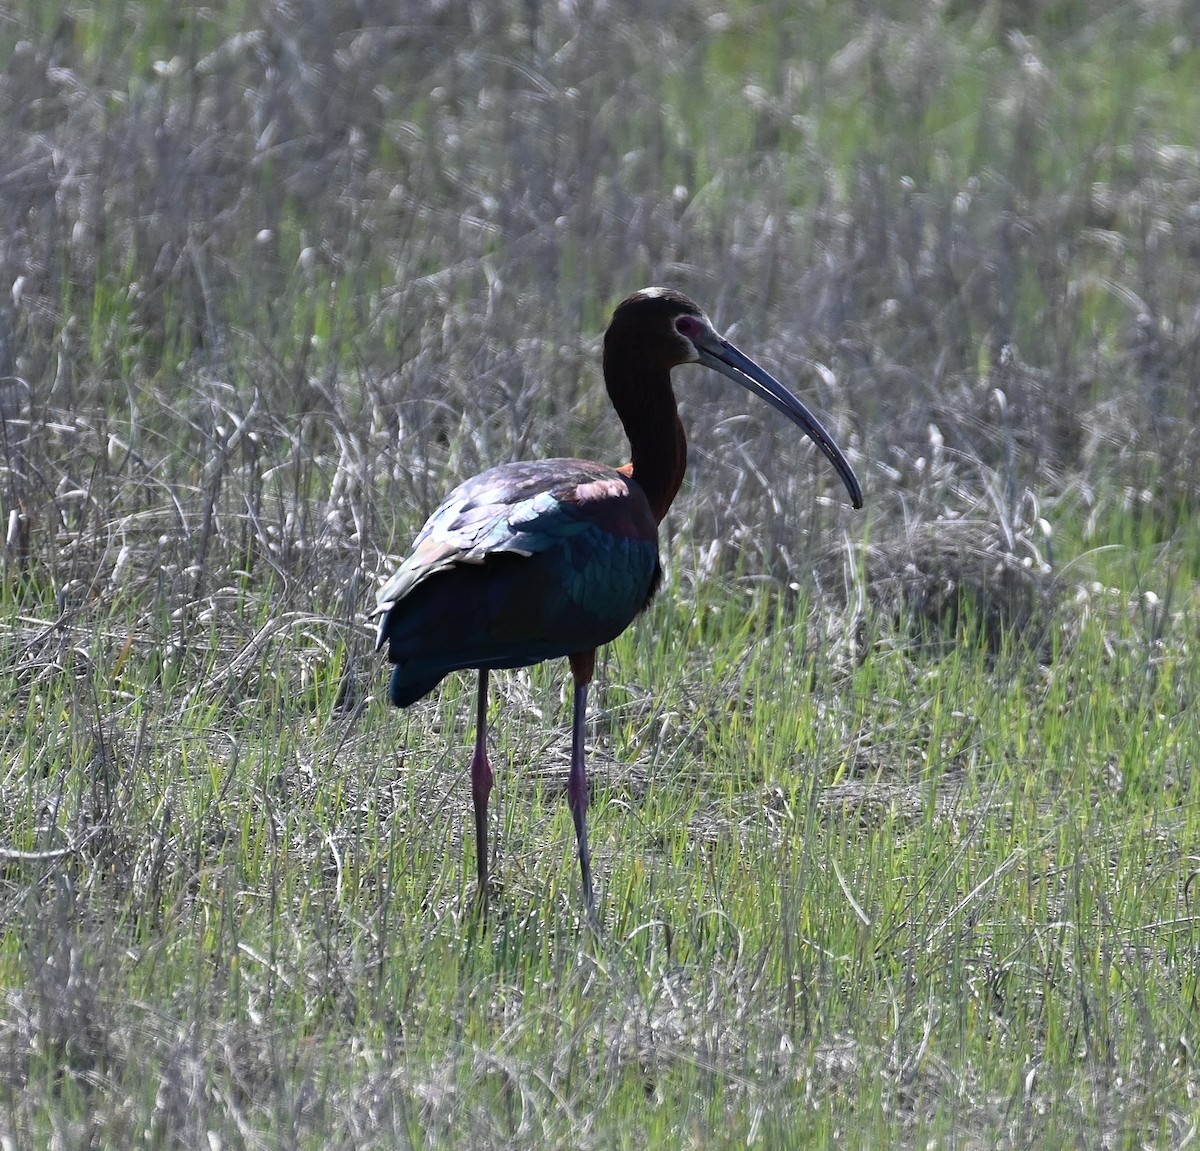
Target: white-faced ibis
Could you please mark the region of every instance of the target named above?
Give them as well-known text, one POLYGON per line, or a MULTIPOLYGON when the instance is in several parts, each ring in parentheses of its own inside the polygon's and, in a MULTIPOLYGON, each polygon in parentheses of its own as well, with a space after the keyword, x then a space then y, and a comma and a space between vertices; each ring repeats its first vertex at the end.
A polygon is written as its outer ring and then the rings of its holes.
POLYGON ((763 398, 811 437, 840 474, 855 508, 862 507, 862 491, 854 471, 830 435, 797 397, 719 334, 695 302, 673 290, 649 288, 629 296, 617 307, 604 337, 603 372, 609 396, 630 441, 631 462, 618 468, 574 458, 508 463, 483 472, 455 488, 425 523, 403 565, 378 593, 378 650, 386 643, 393 668, 389 698, 403 708, 430 693, 449 671, 478 669, 477 722, 471 773, 480 897, 488 891, 487 806, 494 779, 486 749, 488 672, 566 656, 574 679, 574 710, 567 796, 576 831, 584 900, 590 918, 595 917, 586 822, 585 712, 597 647, 619 636, 649 604, 662 578, 656 531, 680 487, 686 465, 686 441, 669 375, 674 367, 692 362, 707 365, 763 398))

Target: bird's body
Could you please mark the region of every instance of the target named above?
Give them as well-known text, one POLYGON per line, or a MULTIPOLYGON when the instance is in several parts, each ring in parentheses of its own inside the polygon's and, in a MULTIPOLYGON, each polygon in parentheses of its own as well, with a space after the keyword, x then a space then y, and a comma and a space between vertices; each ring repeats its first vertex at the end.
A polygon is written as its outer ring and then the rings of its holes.
POLYGON ((656 521, 638 484, 615 469, 574 458, 504 464, 470 479, 451 492, 422 528, 408 558, 379 594, 381 602, 404 606, 383 616, 379 643, 387 642, 394 667, 390 696, 396 706, 406 707, 431 691, 448 672, 465 668, 494 670, 523 666, 596 648, 618 636, 650 601, 660 579, 656 521))
POLYGON ((480 891, 487 893, 486 808, 494 777, 486 752, 488 672, 565 656, 571 661, 575 693, 568 800, 575 823, 586 907, 594 915, 586 819, 588 792, 584 760, 586 701, 597 648, 620 634, 649 603, 661 579, 656 530, 680 487, 686 464, 686 442, 669 376, 673 367, 693 361, 711 367, 759 395, 804 430, 839 471, 856 508, 862 505, 861 489, 848 462, 823 427, 794 395, 717 333, 698 305, 679 293, 651 287, 620 303, 604 337, 604 375, 609 394, 630 440, 632 461, 619 469, 573 458, 500 465, 457 486, 428 519, 400 568, 378 593, 378 648, 386 647, 394 667, 390 695, 396 706, 407 706, 430 692, 451 671, 470 667, 479 671, 476 742, 471 768, 480 891))

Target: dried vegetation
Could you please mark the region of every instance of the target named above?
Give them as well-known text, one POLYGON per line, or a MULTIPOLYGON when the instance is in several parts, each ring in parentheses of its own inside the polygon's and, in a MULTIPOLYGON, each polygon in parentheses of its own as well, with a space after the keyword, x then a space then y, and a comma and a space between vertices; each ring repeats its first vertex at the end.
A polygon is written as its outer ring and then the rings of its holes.
MULTIPOLYGON (((0 1007, 1 1139, 115 1146, 611 1145, 627 1095, 652 1102, 640 1140, 731 1122, 732 1140, 791 1141, 791 1118, 815 1114, 808 1136, 833 1135, 838 1096, 879 1101, 890 1133, 914 1141, 959 1106, 979 1141, 1031 1146, 1078 1130, 1040 1106, 1036 1075, 1007 1095, 924 1055, 931 1035, 900 973, 924 944, 953 971, 980 929, 961 890, 919 927, 842 962, 809 946, 794 899, 842 900, 855 878, 793 871, 768 895, 779 934, 746 935, 684 884, 702 911, 684 927, 631 928, 620 961, 584 956, 568 926, 569 890, 536 911, 542 880, 524 869, 558 847, 553 771, 518 786, 534 824, 507 828, 510 906, 489 952, 511 981, 463 959, 452 1003, 422 999, 418 973, 477 941, 463 911, 456 701, 405 726, 370 703, 384 682, 362 616, 376 581, 450 482, 506 458, 573 453, 617 460, 623 445, 598 383, 598 337, 613 303, 644 283, 667 282, 694 294, 741 345, 812 399, 864 475, 869 514, 853 517, 818 455, 713 379, 681 382, 694 477, 665 530, 680 613, 656 617, 700 643, 639 670, 659 691, 605 687, 597 717, 598 762, 624 739, 643 759, 611 773, 624 820, 685 761, 700 791, 646 830, 645 850, 670 861, 694 849, 697 874, 746 867, 730 843, 773 855, 787 835, 846 822, 909 838, 951 827, 973 844, 987 812, 1042 818, 968 789, 955 822, 964 770, 1005 760, 971 715, 940 726, 938 660, 978 643, 994 663, 1023 648, 1020 682, 1057 687, 1054 661, 1095 627, 1110 661, 1146 678, 1128 714, 1148 731, 1165 697, 1185 711, 1200 454, 1200 20, 1187 4, 1035 4, 835 6, 660 4, 267 1, 247 7, 21 3, 0 17, 0 451, 4 698, 0 962, 15 973, 0 1007), (794 746, 842 764, 828 794, 757 778, 723 801, 725 766, 705 768, 775 693, 801 713, 812 689, 821 718, 794 746), (787 688, 749 654, 792 587, 812 618, 790 654, 809 682, 787 688), (900 654, 912 691, 870 722, 831 701, 865 663, 900 654), (705 683, 711 585, 741 596, 751 584, 756 635, 714 622, 728 678, 705 683), (875 996, 892 997, 895 1035, 876 1046, 838 1030, 875 996), (398 891, 440 925, 403 956, 392 949, 398 891), (955 773, 921 818, 922 768, 942 759, 955 773), (559 981, 562 999, 529 1015, 521 1007, 540 981, 559 981), (549 1065, 522 1052, 549 1027, 563 1033, 549 1065), (380 845, 411 838, 438 845, 400 863, 380 845), (1108 545, 1141 557, 1118 587, 1108 545), (567 1009, 599 988, 592 1016, 567 1009)), ((1030 1020, 1048 1032, 1072 1020, 1101 1135, 1179 1136, 1179 1114, 1155 1113, 1129 1079, 1105 1079, 1109 986, 1090 1002, 1074 958, 1032 912, 1028 937, 969 956, 968 1006, 991 1019, 999 1049, 1030 1020)), ((1028 866, 1042 916, 1114 921, 1083 873, 1037 858, 1054 833, 1040 826, 1025 862, 996 869, 995 892, 1028 866)), ((514 755, 554 759, 555 695, 543 679, 515 676, 507 689, 514 755)), ((1170 934, 1154 959, 1178 978, 1180 1051, 1153 1068, 1191 1067, 1196 1039, 1195 947, 1170 934)), ((622 922, 659 890, 652 869, 612 895, 622 922)), ((1186 792, 1194 760, 1171 726, 1168 780, 1186 792)), ((1168 1042, 1132 980, 1137 1043, 1168 1042)), ((1196 867, 1195 848, 1165 833, 1163 875, 1196 867)), ((1113 780, 1132 770, 1117 744, 1097 753, 1113 780)), ((1021 746, 1014 772, 1063 748, 1021 746)), ((1071 671, 1062 707, 1095 697, 1071 671)), ((949 892, 966 855, 951 852, 940 875, 949 892)))

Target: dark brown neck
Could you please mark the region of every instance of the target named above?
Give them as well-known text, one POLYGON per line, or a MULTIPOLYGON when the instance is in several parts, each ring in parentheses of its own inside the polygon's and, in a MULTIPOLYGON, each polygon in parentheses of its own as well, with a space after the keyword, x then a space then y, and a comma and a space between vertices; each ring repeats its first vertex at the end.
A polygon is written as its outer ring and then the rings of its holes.
POLYGON ((681 485, 686 467, 687 444, 667 369, 656 372, 632 368, 620 370, 606 362, 606 379, 610 396, 624 427, 631 445, 631 462, 620 469, 636 481, 645 493, 657 521, 662 522, 681 485))

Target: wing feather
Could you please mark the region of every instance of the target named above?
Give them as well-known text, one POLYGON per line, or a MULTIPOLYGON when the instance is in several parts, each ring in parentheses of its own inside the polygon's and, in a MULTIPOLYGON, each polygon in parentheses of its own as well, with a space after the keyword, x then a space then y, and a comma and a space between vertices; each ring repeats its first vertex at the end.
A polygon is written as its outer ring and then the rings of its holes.
MULTIPOLYGON (((506 554, 529 557, 560 546, 597 525, 586 513, 598 504, 603 493, 629 495, 631 480, 615 470, 599 464, 567 458, 500 465, 471 478, 453 490, 431 515, 418 534, 406 559, 379 591, 373 616, 381 616, 377 650, 383 647, 388 637, 388 612, 432 576, 461 564, 481 565, 491 556, 506 554)), ((638 531, 653 530, 653 520, 637 518, 638 531)))

